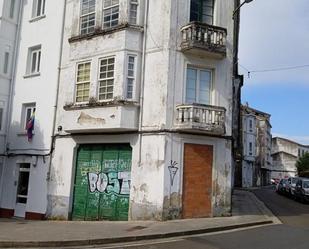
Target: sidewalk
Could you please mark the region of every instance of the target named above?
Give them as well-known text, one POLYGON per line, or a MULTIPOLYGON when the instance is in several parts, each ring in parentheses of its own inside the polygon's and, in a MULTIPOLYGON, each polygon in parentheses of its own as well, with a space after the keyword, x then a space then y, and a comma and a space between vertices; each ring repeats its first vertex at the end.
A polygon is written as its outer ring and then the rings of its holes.
POLYGON ((231 217, 179 220, 161 222, 150 221, 132 222, 90 222, 60 221, 29 221, 10 219, 0 219, 0 247, 46 247, 69 246, 76 246, 125 242, 149 239, 165 238, 170 237, 214 232, 266 224, 275 224, 279 223, 278 219, 266 208, 264 204, 257 199, 254 194, 248 191, 239 190, 235 190, 233 197, 233 216, 231 217))

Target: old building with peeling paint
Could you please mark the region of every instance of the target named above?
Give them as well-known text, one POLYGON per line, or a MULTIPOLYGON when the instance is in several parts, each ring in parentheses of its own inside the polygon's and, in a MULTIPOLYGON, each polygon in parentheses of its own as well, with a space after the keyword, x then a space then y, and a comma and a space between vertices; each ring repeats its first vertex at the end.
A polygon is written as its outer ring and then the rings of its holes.
POLYGON ((272 153, 273 165, 271 175, 272 178, 276 179, 287 178, 291 176, 293 177, 297 175, 296 163, 299 158, 305 154, 309 152, 309 146, 307 145, 300 144, 294 141, 285 138, 279 137, 274 137, 272 140, 273 147, 272 148, 272 153))
POLYGON ((55 150, 52 161, 47 213, 48 217, 78 220, 158 220, 220 216, 229 215, 231 206, 232 163, 233 62, 234 30, 232 17, 235 1, 158 0, 154 1, 142 0, 72 0, 67 1, 56 127, 55 150))
POLYGON ((247 105, 242 106, 241 110, 242 124, 243 157, 242 164, 242 187, 248 188, 253 187, 266 185, 270 184, 270 174, 272 167, 272 160, 271 156, 272 142, 271 128, 270 119, 271 115, 252 108, 247 105))

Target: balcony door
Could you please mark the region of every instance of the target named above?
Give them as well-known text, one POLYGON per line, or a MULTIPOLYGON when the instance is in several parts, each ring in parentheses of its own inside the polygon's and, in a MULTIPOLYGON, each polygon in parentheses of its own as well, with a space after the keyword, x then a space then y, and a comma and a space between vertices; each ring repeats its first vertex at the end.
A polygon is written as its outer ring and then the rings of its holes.
POLYGON ((190 13, 190 21, 196 21, 204 23, 211 25, 213 25, 214 7, 214 0, 191 0, 190 13))
POLYGON ((24 218, 25 216, 27 202, 28 196, 28 192, 30 173, 30 164, 28 163, 20 163, 22 164, 18 164, 18 170, 19 172, 18 177, 17 188, 16 205, 15 207, 14 216, 24 218))
POLYGON ((186 100, 186 104, 194 104, 192 103, 204 104, 209 105, 210 103, 211 92, 212 82, 212 72, 211 70, 189 67, 187 68, 186 87, 186 94, 185 98, 186 100))

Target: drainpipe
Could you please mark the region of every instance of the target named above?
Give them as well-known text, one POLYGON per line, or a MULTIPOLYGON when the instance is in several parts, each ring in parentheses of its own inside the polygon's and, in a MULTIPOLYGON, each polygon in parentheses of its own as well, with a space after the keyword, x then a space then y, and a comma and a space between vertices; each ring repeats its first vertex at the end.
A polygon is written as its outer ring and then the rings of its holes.
POLYGON ((149 9, 149 0, 145 0, 145 5, 144 24, 143 26, 144 30, 143 40, 142 59, 141 78, 140 98, 140 104, 139 123, 139 151, 138 166, 142 165, 141 164, 141 160, 142 142, 142 132, 143 112, 144 95, 145 75, 145 66, 146 52, 147 32, 148 17, 149 9))
MULTIPOLYGON (((53 108, 54 108, 53 118, 53 122, 51 134, 50 156, 49 165, 47 175, 47 181, 48 183, 50 179, 50 175, 52 163, 52 157, 54 148, 55 136, 55 129, 56 123, 57 109, 59 92, 60 78, 61 71, 62 55, 64 43, 63 39, 64 37, 65 20, 66 12, 66 8, 67 0, 64 1, 64 2, 62 18, 62 24, 60 40, 60 49, 59 54, 58 69, 57 80, 56 93, 55 100, 53 108)), ((49 185, 47 182, 47 189, 49 190, 49 185)))
MULTIPOLYGON (((241 88, 243 84, 243 76, 240 76, 238 70, 238 49, 239 41, 240 19, 240 9, 238 9, 237 12, 233 12, 234 21, 233 26, 234 26, 233 35, 233 115, 233 119, 232 123, 233 125, 232 129, 233 133, 232 136, 233 138, 232 155, 234 166, 233 183, 233 187, 237 186, 241 186, 241 162, 239 162, 242 157, 241 134, 241 129, 240 131, 241 123, 240 109, 241 107, 241 88)), ((234 0, 234 6, 240 6, 240 0, 234 0)))
MULTIPOLYGON (((21 0, 20 2, 18 14, 18 18, 16 32, 14 47, 14 53, 12 59, 12 74, 10 85, 8 104, 7 113, 7 124, 5 136, 5 142, 4 144, 6 148, 6 153, 4 154, 7 154, 8 137, 10 129, 10 125, 12 116, 11 114, 12 110, 13 97, 13 93, 16 80, 16 74, 17 60, 19 52, 19 48, 20 42, 19 44, 20 36, 21 26, 23 15, 23 10, 24 0, 21 0)), ((0 181, 0 198, 2 195, 2 191, 4 172, 6 164, 7 158, 5 155, 3 163, 3 168, 0 181)), ((1 203, 1 198, 0 200, 0 205, 1 203)))

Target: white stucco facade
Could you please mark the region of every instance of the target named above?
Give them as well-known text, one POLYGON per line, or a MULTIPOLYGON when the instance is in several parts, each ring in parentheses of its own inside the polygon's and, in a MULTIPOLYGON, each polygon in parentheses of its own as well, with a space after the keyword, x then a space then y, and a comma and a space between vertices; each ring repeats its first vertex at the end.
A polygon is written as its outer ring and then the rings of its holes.
POLYGON ((271 137, 272 137, 271 132, 270 115, 266 113, 253 109, 247 105, 242 107, 242 130, 243 150, 242 173, 242 187, 246 187, 248 188, 256 186, 267 185, 270 183, 270 170, 272 169, 271 148, 272 148, 271 137))
POLYGON ((232 104, 232 61, 233 29, 232 14, 234 7, 233 1, 215 1, 214 14, 214 25, 227 29, 226 55, 217 57, 215 53, 203 53, 199 54, 181 51, 182 34, 180 29, 190 22, 190 1, 185 0, 177 1, 148 1, 139 1, 136 24, 130 25, 128 15, 130 6, 127 1, 119 0, 119 25, 107 30, 102 27, 102 11, 101 0, 96 6, 96 26, 94 34, 80 35, 79 25, 80 19, 80 1, 67 1, 64 38, 56 126, 55 152, 52 159, 50 186, 48 194, 48 217, 69 219, 73 211, 77 153, 80 146, 98 144, 129 144, 132 149, 131 180, 128 219, 133 220, 153 219, 158 220, 182 218, 183 188, 184 148, 186 144, 208 145, 213 146, 213 154, 211 182, 211 216, 229 215, 231 206, 232 150, 231 146, 232 104), (218 113, 224 113, 223 129, 219 129, 221 133, 217 134, 212 129, 198 128, 194 125, 184 128, 180 124, 177 106, 188 104, 186 98, 187 67, 201 68, 212 72, 209 106, 223 108, 218 113), (99 73, 101 59, 114 57, 113 98, 108 100, 99 101, 99 73), (90 63, 89 97, 92 101, 76 102, 76 84, 77 68, 79 63, 90 63), (132 98, 127 98, 127 61, 130 54, 135 57, 135 75, 132 98), (171 179, 170 167, 172 163, 178 169, 171 179))
POLYGON ((14 64, 16 53, 16 42, 18 31, 18 25, 20 14, 20 8, 19 1, 14 2, 7 0, 1 0, 0 3, 0 199, 2 193, 1 189, 1 185, 4 177, 3 174, 5 162, 6 143, 8 126, 8 111, 10 103, 10 94, 13 77, 13 72, 14 64))
POLYGON ((273 145, 272 152, 273 165, 271 174, 273 178, 279 179, 283 178, 287 178, 291 176, 293 177, 297 175, 296 163, 299 158, 305 154, 309 152, 309 148, 307 145, 303 145, 291 140, 279 137, 275 137, 272 141, 273 145))
POLYGON ((41 5, 36 1, 14 1, 21 4, 21 18, 19 27, 17 52, 12 85, 10 119, 6 122, 9 128, 8 132, 5 168, 3 172, 2 193, 0 204, 1 209, 5 216, 11 215, 29 218, 41 218, 45 216, 47 204, 47 179, 50 161, 50 154, 53 131, 53 124, 57 93, 58 73, 62 41, 61 36, 64 4, 62 0, 55 1, 43 1, 41 5), (28 140, 26 127, 27 119, 31 117, 35 111, 35 120, 32 140, 28 140))

